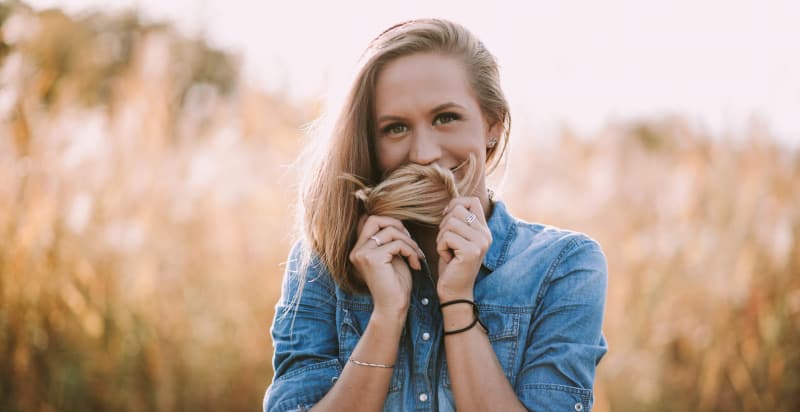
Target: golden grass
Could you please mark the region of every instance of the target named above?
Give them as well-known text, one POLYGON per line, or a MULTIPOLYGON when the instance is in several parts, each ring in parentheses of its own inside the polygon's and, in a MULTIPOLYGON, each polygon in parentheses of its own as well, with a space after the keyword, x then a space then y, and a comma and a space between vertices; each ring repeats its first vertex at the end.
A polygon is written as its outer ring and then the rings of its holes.
POLYGON ((605 328, 611 350, 599 367, 600 410, 692 410, 703 411, 774 410, 780 407, 798 406, 800 389, 800 188, 800 157, 797 151, 783 150, 754 128, 747 138, 736 141, 715 140, 693 130, 677 118, 637 125, 613 127, 585 142, 565 135, 553 152, 527 153, 530 170, 514 172, 508 192, 513 195, 514 210, 529 218, 555 223, 589 233, 602 243, 609 262, 610 279, 605 328), (564 203, 578 206, 565 208, 564 203))
MULTIPOLYGON (((39 63, 27 60, 21 42, 0 61, 0 90, 14 90, 0 99, 0 411, 88 411, 255 410, 271 377, 269 327, 290 239, 295 173, 289 166, 299 150, 300 127, 315 116, 314 106, 298 107, 241 85, 230 96, 200 84, 178 105, 177 61, 168 59, 170 35, 154 30, 134 40, 129 63, 114 71, 104 105, 78 105, 83 83, 54 70, 27 70, 39 63)), ((611 350, 599 367, 596 411, 659 410, 733 411, 800 408, 800 197, 800 153, 781 148, 756 128, 737 141, 708 136, 676 118, 611 126, 591 139, 578 139, 566 132, 554 141, 515 147, 501 196, 517 216, 586 232, 600 241, 609 259, 610 279, 605 329, 611 350)), ((520 142, 529 137, 518 131, 511 139, 520 142)))

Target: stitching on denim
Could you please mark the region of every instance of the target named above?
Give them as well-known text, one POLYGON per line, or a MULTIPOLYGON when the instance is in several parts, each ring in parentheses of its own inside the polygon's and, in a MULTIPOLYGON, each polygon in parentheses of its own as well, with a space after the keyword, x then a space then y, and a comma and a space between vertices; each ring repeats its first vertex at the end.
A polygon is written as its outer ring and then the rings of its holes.
POLYGON ((293 411, 302 412, 307 411, 325 395, 325 392, 312 396, 307 394, 298 397, 285 400, 282 401, 270 409, 270 411, 283 412, 295 412, 293 411))
MULTIPOLYGON (((514 361, 517 359, 520 336, 520 321, 521 315, 515 313, 512 317, 512 326, 513 336, 511 336, 510 342, 504 343, 510 346, 506 356, 505 364, 507 367, 508 373, 507 378, 512 385, 515 380, 517 368, 514 361)), ((504 339, 506 342, 508 339, 504 339)))
POLYGON ((479 310, 484 311, 495 311, 512 314, 523 314, 531 312, 534 308, 527 306, 511 306, 481 303, 477 303, 479 310))
POLYGON ((397 365, 393 371, 389 387, 387 391, 391 393, 399 391, 402 387, 405 375, 405 370, 403 366, 406 362, 406 358, 407 354, 402 347, 398 347, 398 358, 397 365))
POLYGON ((535 389, 554 390, 574 394, 579 396, 581 400, 587 407, 591 407, 593 403, 593 389, 580 388, 558 384, 553 384, 533 383, 531 384, 525 384, 521 386, 521 390, 530 389, 535 389))
POLYGON ((505 261, 509 251, 512 240, 516 238, 517 230, 519 222, 512 222, 512 224, 509 228, 507 233, 505 242, 497 259, 495 263, 495 268, 501 266, 505 261))
POLYGON ((586 243, 590 243, 592 241, 581 235, 573 237, 562 249, 548 269, 547 273, 542 281, 543 287, 540 288, 536 298, 535 307, 539 307, 544 296, 549 289, 552 278, 557 268, 562 262, 566 255, 577 247, 586 243))
MULTIPOLYGON (((518 320, 521 314, 517 313, 506 313, 495 311, 485 311, 485 315, 497 314, 500 318, 502 322, 502 329, 498 331, 490 331, 489 336, 490 341, 494 341, 511 338, 519 336, 519 326, 520 324, 518 320), (504 323, 510 316, 512 320, 511 325, 507 325, 504 323)), ((484 315, 484 319, 488 318, 484 315)))
MULTIPOLYGON (((502 359, 498 357, 503 373, 512 385, 517 376, 514 361, 517 357, 517 351, 519 347, 519 332, 520 318, 519 314, 513 314, 514 327, 512 327, 515 334, 516 339, 505 339, 512 335, 499 337, 493 336, 489 336, 490 343, 496 356, 498 356, 495 348, 495 344, 500 345, 509 345, 511 350, 507 351, 507 355, 502 359), (505 374, 508 369, 508 375, 505 374)), ((452 389, 446 358, 443 361, 442 383, 444 387, 448 389, 452 389)))
POLYGON ((540 389, 557 390, 575 394, 582 395, 582 396, 587 393, 591 393, 593 389, 581 388, 559 384, 532 383, 522 385, 522 389, 540 389))
POLYGON ((281 315, 281 320, 285 319, 292 307, 294 308, 290 325, 289 337, 292 339, 295 322, 300 305, 302 302, 304 289, 304 283, 309 283, 321 280, 320 284, 328 291, 328 298, 325 302, 312 298, 309 300, 316 300, 324 305, 331 303, 335 305, 338 298, 335 293, 335 286, 327 268, 322 262, 318 254, 312 251, 309 263, 307 267, 305 267, 306 273, 302 274, 294 267, 298 262, 297 258, 291 258, 299 253, 304 253, 300 250, 306 245, 301 239, 293 245, 290 252, 290 257, 285 263, 286 269, 285 275, 289 280, 294 276, 297 280, 298 285, 294 291, 289 284, 289 288, 294 294, 291 300, 285 304, 287 304, 286 308, 281 315), (314 278, 309 280, 308 274, 313 273, 318 274, 314 278))
POLYGON ((352 316, 349 311, 344 311, 343 317, 341 322, 343 335, 345 331, 345 326, 349 327, 355 336, 361 337, 362 333, 357 326, 356 321, 352 319, 352 316))
MULTIPOLYGON (((497 256, 492 259, 487 259, 490 258, 488 252, 486 261, 491 267, 487 266, 487 267, 491 273, 498 268, 504 262, 513 239, 516 237, 517 226, 518 222, 512 221, 511 222, 503 237, 503 242, 497 255, 497 256)), ((490 246, 490 250, 495 240, 493 239, 493 242, 490 246)))
POLYGON ((352 320, 348 311, 344 311, 340 326, 338 332, 339 335, 337 340, 338 342, 339 354, 340 362, 344 363, 348 361, 348 359, 352 352, 352 350, 348 351, 348 347, 345 343, 345 339, 353 335, 357 341, 351 345, 353 350, 360 337, 360 335, 352 320))
POLYGON ((356 302, 346 299, 341 299, 341 305, 343 309, 354 310, 362 312, 372 312, 374 306, 371 304, 360 302, 356 302))
POLYGON ((497 342, 504 342, 497 344, 502 344, 510 346, 505 359, 499 359, 504 367, 504 374, 507 365, 509 375, 506 375, 510 382, 514 382, 516 375, 516 369, 514 364, 519 348, 519 344, 521 333, 521 319, 523 315, 531 312, 532 308, 528 307, 479 304, 478 305, 480 312, 493 313, 498 313, 505 322, 509 316, 511 319, 511 325, 498 332, 490 334, 488 338, 493 345, 497 342))
POLYGON ((283 374, 280 378, 283 379, 288 379, 293 377, 299 374, 309 372, 318 369, 329 368, 333 368, 337 370, 337 375, 340 374, 342 368, 338 359, 331 359, 326 361, 318 363, 307 365, 289 372, 283 374))
MULTIPOLYGON (((363 332, 359 330, 349 310, 345 310, 341 322, 341 329, 339 332, 338 344, 339 352, 339 362, 347 362, 355 347, 361 339, 363 332), (345 343, 344 337, 354 336, 355 342, 350 349, 345 343)), ((400 390, 404 379, 404 370, 401 366, 405 361, 404 353, 402 348, 398 348, 398 355, 399 361, 393 372, 388 392, 392 393, 400 390)))

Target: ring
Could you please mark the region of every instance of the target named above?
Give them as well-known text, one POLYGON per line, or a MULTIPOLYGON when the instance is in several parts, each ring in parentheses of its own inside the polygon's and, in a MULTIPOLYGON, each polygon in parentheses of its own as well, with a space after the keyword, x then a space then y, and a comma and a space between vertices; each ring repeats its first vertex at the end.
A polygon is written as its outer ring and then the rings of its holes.
POLYGON ((382 243, 377 236, 378 235, 374 235, 369 238, 375 241, 378 247, 382 246, 382 243))
POLYGON ((476 217, 476 215, 472 213, 471 213, 466 217, 464 218, 464 222, 468 224, 468 225, 472 225, 470 224, 475 221, 476 217))

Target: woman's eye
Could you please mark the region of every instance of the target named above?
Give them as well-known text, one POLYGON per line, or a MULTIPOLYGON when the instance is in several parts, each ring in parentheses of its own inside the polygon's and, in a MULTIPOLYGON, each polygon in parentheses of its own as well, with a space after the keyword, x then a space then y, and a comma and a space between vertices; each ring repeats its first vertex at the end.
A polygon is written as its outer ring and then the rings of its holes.
POLYGON ((387 126, 382 129, 382 134, 385 135, 398 135, 406 132, 407 131, 407 127, 403 124, 395 123, 396 124, 391 124, 387 126))
POLYGON ((442 113, 435 118, 434 123, 435 125, 446 124, 452 122, 452 121, 460 119, 460 116, 454 113, 442 113))

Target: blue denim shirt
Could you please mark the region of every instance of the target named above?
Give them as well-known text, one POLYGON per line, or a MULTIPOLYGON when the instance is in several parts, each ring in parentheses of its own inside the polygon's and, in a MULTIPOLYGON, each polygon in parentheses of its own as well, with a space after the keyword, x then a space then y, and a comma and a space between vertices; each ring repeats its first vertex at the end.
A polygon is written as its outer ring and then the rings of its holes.
MULTIPOLYGON (((607 267, 605 257, 598 244, 585 235, 544 225, 524 222, 511 216, 503 203, 497 201, 488 223, 493 239, 476 280, 474 295, 480 311, 480 317, 489 330, 489 339, 509 383, 529 411, 590 411, 593 401, 593 384, 596 366, 608 349, 601 330, 607 286, 607 267)), ((263 410, 274 412, 307 410, 320 400, 335 383, 369 321, 373 305, 370 296, 344 293, 333 281, 329 273, 319 264, 310 266, 296 311, 294 304, 299 285, 296 264, 300 243, 293 247, 283 280, 282 291, 271 330, 274 347, 274 376, 263 402, 263 410)), ((414 272, 410 307, 399 345, 398 355, 383 411, 455 411, 455 406, 444 349, 442 319, 435 287, 427 267, 414 272)))

